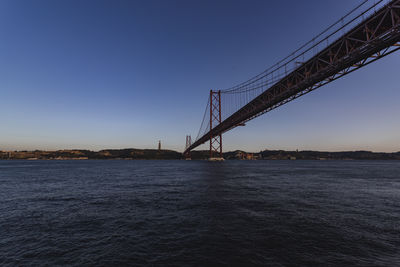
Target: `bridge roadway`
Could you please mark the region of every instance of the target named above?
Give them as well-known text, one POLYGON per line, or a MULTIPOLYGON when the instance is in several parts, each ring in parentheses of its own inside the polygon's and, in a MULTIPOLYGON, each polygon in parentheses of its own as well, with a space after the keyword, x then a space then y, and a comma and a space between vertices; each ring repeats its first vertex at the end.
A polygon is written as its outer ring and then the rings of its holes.
POLYGON ((233 128, 307 93, 370 63, 400 49, 400 0, 393 0, 376 12, 348 31, 339 38, 317 54, 308 60, 230 116, 206 133, 185 150, 186 153, 209 140, 211 136, 217 136, 233 128))

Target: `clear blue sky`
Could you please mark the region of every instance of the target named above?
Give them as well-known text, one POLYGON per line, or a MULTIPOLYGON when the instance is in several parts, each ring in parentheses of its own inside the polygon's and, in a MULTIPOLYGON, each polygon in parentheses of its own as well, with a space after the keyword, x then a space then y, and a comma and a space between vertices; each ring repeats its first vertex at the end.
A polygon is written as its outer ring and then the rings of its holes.
MULTIPOLYGON (((83 148, 97 150, 107 148, 156 148, 158 140, 162 139, 163 147, 183 151, 186 134, 196 135, 202 118, 209 90, 227 88, 259 73, 331 24, 360 2, 356 0, 323 0, 285 1, 277 0, 205 1, 146 0, 140 1, 55 1, 1 0, 0 8, 0 150, 83 148)), ((381 151, 400 151, 400 84, 398 80, 400 64, 400 51, 256 119, 251 122, 224 135, 224 150, 242 149, 252 151, 264 149, 366 150, 381 151)))

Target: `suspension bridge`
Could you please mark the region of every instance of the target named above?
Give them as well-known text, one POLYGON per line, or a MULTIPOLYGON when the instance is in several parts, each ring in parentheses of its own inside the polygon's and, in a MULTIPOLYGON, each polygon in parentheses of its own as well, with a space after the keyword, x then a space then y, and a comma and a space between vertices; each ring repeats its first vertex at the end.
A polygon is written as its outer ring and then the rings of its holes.
POLYGON ((320 87, 388 55, 400 49, 400 0, 376 1, 365 0, 326 29, 296 50, 263 72, 248 80, 233 87, 222 90, 210 90, 208 101, 197 137, 193 143, 191 136, 186 136, 186 146, 183 154, 186 158, 190 158, 190 151, 209 141, 210 159, 222 159, 222 134, 238 126, 243 126, 249 121, 320 87))

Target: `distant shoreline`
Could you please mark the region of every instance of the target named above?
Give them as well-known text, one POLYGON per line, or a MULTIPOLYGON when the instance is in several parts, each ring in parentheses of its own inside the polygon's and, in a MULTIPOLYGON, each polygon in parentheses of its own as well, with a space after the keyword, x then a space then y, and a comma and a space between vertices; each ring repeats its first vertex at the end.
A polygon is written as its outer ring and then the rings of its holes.
MULTIPOLYGON (((42 150, 28 151, 0 151, 0 160, 90 160, 176 160, 184 158, 181 152, 170 150, 142 149, 111 149, 96 151, 75 149, 71 150, 43 151, 42 150)), ((388 153, 381 152, 361 151, 328 152, 314 151, 295 151, 273 150, 266 150, 254 153, 237 150, 223 153, 223 157, 228 160, 400 160, 400 152, 388 153)), ((209 151, 204 150, 202 151, 191 151, 191 158, 195 160, 204 160, 209 158, 209 151)))

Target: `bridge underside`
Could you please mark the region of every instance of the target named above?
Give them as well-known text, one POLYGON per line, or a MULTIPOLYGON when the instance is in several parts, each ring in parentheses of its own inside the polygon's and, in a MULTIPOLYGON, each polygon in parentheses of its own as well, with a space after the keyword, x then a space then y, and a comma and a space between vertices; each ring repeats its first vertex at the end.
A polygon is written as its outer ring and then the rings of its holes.
POLYGON ((379 59, 399 49, 400 49, 400 0, 391 1, 391 2, 353 28, 320 52, 305 62, 265 91, 213 128, 201 137, 184 151, 189 151, 204 143, 214 136, 219 136, 223 133, 254 118, 272 110, 328 83, 350 73, 379 59))

